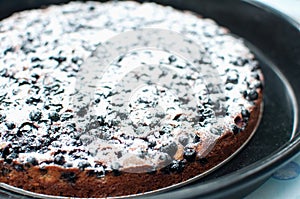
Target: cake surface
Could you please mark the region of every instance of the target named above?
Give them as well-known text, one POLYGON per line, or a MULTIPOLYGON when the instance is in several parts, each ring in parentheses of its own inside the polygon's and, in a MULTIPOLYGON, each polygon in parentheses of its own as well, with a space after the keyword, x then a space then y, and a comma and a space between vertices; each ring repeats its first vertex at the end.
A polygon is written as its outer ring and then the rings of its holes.
POLYGON ((99 3, 95 2, 77 2, 35 10, 19 12, 0 22, 0 136, 0 182, 33 192, 51 195, 82 197, 104 197, 137 194, 164 188, 190 179, 208 171, 221 163, 237 151, 248 140, 258 123, 261 112, 263 79, 262 73, 254 56, 246 46, 242 39, 232 36, 227 29, 219 26, 212 20, 206 19, 189 12, 184 12, 152 3, 124 2, 99 3), (147 40, 162 38, 170 42, 157 42, 164 47, 136 49, 120 55, 105 68, 100 65, 104 43, 114 50, 119 48, 112 43, 122 34, 138 32, 143 29, 137 37, 142 44, 147 40), (188 61, 182 54, 191 53, 185 46, 191 46, 192 42, 198 47, 199 55, 188 61), (182 44, 172 38, 167 39, 168 34, 175 36, 182 35, 182 44), (172 49, 177 49, 177 54, 172 53, 172 49), (87 71, 95 74, 86 75, 87 71))

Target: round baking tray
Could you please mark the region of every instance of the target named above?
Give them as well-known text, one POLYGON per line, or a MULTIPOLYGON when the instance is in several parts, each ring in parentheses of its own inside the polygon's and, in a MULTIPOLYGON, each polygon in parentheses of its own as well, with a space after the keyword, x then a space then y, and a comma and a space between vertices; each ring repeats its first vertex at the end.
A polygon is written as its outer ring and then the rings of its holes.
MULTIPOLYGON (((256 133, 246 147, 241 151, 229 162, 214 172, 200 180, 177 189, 171 189, 168 191, 143 195, 137 197, 149 198, 240 198, 248 194, 262 184, 279 167, 286 163, 297 154, 300 148, 300 139, 298 119, 299 115, 298 108, 300 104, 300 83, 298 79, 300 75, 300 25, 285 15, 263 4, 252 1, 238 1, 230 0, 226 1, 216 0, 156 0, 155 2, 166 5, 170 5, 178 9, 185 10, 191 10, 205 17, 212 18, 222 25, 229 28, 235 34, 244 38, 248 46, 259 59, 265 77, 264 100, 264 112, 261 123, 256 133)), ((0 18, 4 18, 17 11, 34 8, 38 8, 45 5, 63 3, 68 2, 68 0, 26 0, 22 1, 14 0, 0 0, 0 18)), ((0 189, 0 198, 20 199, 27 199, 30 197, 21 195, 5 189, 0 189)))

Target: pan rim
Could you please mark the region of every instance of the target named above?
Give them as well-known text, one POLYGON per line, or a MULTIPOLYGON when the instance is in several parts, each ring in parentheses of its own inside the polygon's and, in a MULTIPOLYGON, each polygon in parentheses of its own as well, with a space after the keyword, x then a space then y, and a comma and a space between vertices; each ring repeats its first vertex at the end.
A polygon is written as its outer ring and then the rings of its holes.
MULTIPOLYGON (((235 179, 234 181, 229 184, 232 184, 237 183, 244 178, 253 176, 254 175, 259 172, 262 172, 262 169, 268 171, 267 173, 271 173, 274 169, 269 169, 269 168, 274 166, 274 164, 280 166, 281 163, 282 165, 283 159, 281 158, 285 156, 284 161, 286 161, 297 155, 298 150, 299 152, 300 146, 300 137, 296 135, 297 131, 298 123, 295 128, 295 133, 293 138, 291 138, 290 142, 286 143, 284 146, 283 150, 280 150, 279 153, 274 154, 262 159, 262 167, 258 167, 254 165, 253 164, 254 169, 248 170, 247 175, 243 175, 246 173, 243 173, 243 172, 245 168, 238 170, 237 176, 241 176, 240 177, 239 179, 235 179)), ((291 18, 275 9, 272 8, 264 4, 259 2, 255 2, 248 0, 242 0, 247 3, 251 2, 252 5, 257 6, 266 10, 268 10, 284 19, 290 24, 292 25, 299 30, 300 30, 300 24, 291 18)), ((225 176, 222 176, 217 179, 225 178, 224 181, 229 178, 226 174, 225 176)), ((216 182, 214 182, 208 182, 204 184, 212 184, 216 182)), ((296 102, 296 107, 297 105, 297 100, 295 96, 294 95, 296 102)), ((292 91, 293 90, 290 85, 289 87, 292 91)), ((191 187, 192 190, 195 187, 191 187)), ((251 166, 253 165, 249 165, 249 167, 251 166)), ((231 175, 233 174, 229 174, 227 175, 231 175)), ((297 114, 295 115, 298 115, 298 111, 297 114)), ((209 192, 209 190, 206 191, 209 192)))

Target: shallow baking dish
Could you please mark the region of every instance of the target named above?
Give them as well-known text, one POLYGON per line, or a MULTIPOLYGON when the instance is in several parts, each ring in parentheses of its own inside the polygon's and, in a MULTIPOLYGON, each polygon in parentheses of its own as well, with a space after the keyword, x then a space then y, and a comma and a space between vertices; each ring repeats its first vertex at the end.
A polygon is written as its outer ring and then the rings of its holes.
MULTIPOLYGON (((229 28, 234 34, 244 38, 248 46, 258 58, 265 76, 264 101, 264 111, 261 123, 254 136, 244 149, 239 152, 233 159, 211 174, 192 183, 186 184, 184 183, 180 186, 165 189, 161 191, 134 197, 151 198, 240 198, 248 194, 259 186, 268 179, 275 170, 286 163, 292 158, 297 155, 300 148, 300 138, 298 121, 299 117, 298 107, 300 103, 300 64, 300 25, 285 15, 261 3, 250 1, 240 1, 230 0, 226 1, 218 0, 155 0, 155 2, 165 5, 169 5, 181 10, 190 10, 200 14, 204 17, 208 17, 216 20, 219 24, 229 28)), ((0 0, 0 18, 2 19, 17 11, 41 7, 53 4, 65 3, 69 0, 25 0, 21 1, 15 0, 0 0)), ((0 198, 21 198, 25 199, 35 197, 34 193, 28 193, 32 196, 22 196, 18 191, 4 185, 0 190, 0 198)))

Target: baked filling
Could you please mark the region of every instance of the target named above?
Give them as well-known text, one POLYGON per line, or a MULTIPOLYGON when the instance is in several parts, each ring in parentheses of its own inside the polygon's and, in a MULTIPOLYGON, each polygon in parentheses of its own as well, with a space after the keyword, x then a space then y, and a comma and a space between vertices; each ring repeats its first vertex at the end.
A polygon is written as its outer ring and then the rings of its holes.
MULTIPOLYGON (((245 45, 242 39, 235 37, 225 28, 219 26, 210 19, 204 19, 192 13, 179 11, 152 3, 118 2, 99 3, 95 2, 73 3, 17 13, 0 22, 0 128, 1 136, 0 141, 1 163, 0 181, 30 191, 52 195, 87 197, 100 197, 130 195, 155 190, 182 182, 207 171, 221 163, 243 145, 255 128, 259 119, 262 100, 263 77, 255 57, 245 45), (120 34, 146 28, 153 30, 168 30, 177 33, 188 39, 179 45, 171 41, 164 46, 168 50, 138 49, 121 55, 106 67, 97 65, 97 61, 101 61, 101 56, 97 53, 102 44, 120 34), (167 51, 176 47, 177 51, 191 52, 183 44, 194 43, 200 47, 198 56, 188 60, 167 51), (84 71, 94 67, 97 72, 92 76, 85 76, 84 71), (88 86, 93 87, 92 97, 88 91, 88 86), (86 96, 91 100, 85 101, 86 96)), ((147 35, 141 35, 138 39, 142 44, 147 35)))

